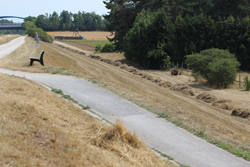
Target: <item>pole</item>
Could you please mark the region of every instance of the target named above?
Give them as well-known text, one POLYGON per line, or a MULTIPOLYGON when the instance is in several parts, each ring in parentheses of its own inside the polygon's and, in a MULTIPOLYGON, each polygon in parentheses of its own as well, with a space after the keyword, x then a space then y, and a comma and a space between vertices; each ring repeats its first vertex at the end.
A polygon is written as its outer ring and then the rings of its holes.
POLYGON ((241 88, 241 79, 240 70, 239 73, 239 88, 241 88))

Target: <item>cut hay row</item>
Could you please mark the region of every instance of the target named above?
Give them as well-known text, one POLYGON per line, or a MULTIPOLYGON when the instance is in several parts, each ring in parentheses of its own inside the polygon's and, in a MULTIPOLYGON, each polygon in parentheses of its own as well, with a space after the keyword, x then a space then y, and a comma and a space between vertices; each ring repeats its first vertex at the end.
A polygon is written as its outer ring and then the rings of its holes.
MULTIPOLYGON (((195 94, 191 87, 187 85, 183 84, 173 84, 172 82, 160 79, 161 78, 155 78, 149 74, 137 69, 132 66, 128 66, 127 64, 124 64, 119 61, 115 61, 111 59, 102 58, 101 56, 91 54, 89 57, 106 63, 112 65, 119 67, 121 69, 125 70, 134 74, 135 75, 141 76, 143 78, 153 82, 160 86, 167 88, 174 91, 180 92, 186 95, 191 96, 195 96, 195 94)), ((211 95, 205 92, 204 92, 200 94, 196 97, 196 98, 201 100, 207 103, 210 103, 215 107, 226 110, 232 110, 232 111, 231 115, 236 116, 238 116, 242 118, 248 118, 250 115, 250 111, 247 109, 241 108, 237 108, 233 105, 231 100, 223 99, 219 99, 213 95, 211 95)), ((82 51, 75 50, 71 48, 66 47, 62 45, 59 45, 60 47, 65 48, 79 54, 85 55, 87 54, 80 52, 82 51)))
MULTIPOLYGON (((187 85, 183 84, 174 84, 171 82, 162 80, 159 78, 155 78, 149 74, 141 71, 137 69, 132 66, 128 66, 127 64, 123 64, 119 61, 115 61, 110 59, 101 58, 103 57, 96 55, 90 55, 89 57, 97 60, 102 61, 108 64, 113 65, 132 73, 155 83, 160 86, 162 86, 166 88, 170 88, 170 90, 177 91, 189 96, 195 96, 195 94, 192 89, 192 88, 187 85)), ((232 110, 232 114, 230 115, 237 116, 238 116, 242 118, 248 118, 250 115, 250 111, 247 109, 239 108, 235 108, 231 100, 223 99, 219 99, 213 95, 211 95, 205 92, 203 92, 195 98, 200 99, 207 103, 210 103, 215 107, 226 110, 232 110)))
POLYGON ((58 45, 59 47, 64 48, 71 51, 75 53, 77 53, 81 55, 86 55, 86 53, 79 50, 76 50, 69 47, 67 47, 63 45, 58 45))

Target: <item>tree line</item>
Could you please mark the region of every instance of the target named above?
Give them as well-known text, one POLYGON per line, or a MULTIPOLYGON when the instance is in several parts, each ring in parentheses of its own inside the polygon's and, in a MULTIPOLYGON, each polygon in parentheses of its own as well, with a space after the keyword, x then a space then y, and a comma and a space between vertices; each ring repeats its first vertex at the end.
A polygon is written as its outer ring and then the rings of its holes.
POLYGON ((37 27, 41 28, 45 31, 73 31, 77 30, 82 31, 95 31, 106 30, 105 25, 105 20, 99 15, 94 12, 89 13, 84 12, 72 13, 65 10, 63 10, 60 14, 60 16, 56 11, 51 14, 46 13, 45 15, 42 14, 36 17, 32 17, 30 16, 26 18, 25 17, 25 21, 29 21, 34 22, 37 27))
POLYGON ((103 16, 107 19, 107 29, 110 31, 115 31, 115 37, 109 40, 115 43, 117 51, 124 51, 126 58, 133 60, 142 65, 152 68, 159 68, 160 65, 166 63, 170 56, 172 61, 183 62, 186 60, 186 55, 194 53, 198 53, 203 50, 212 48, 216 48, 228 50, 236 56, 241 65, 240 68, 246 70, 250 70, 250 40, 250 21, 249 17, 250 9, 250 2, 245 0, 240 0, 236 1, 230 0, 201 0, 199 1, 191 0, 129 0, 125 1, 115 0, 110 0, 103 2, 110 11, 108 15, 103 16))

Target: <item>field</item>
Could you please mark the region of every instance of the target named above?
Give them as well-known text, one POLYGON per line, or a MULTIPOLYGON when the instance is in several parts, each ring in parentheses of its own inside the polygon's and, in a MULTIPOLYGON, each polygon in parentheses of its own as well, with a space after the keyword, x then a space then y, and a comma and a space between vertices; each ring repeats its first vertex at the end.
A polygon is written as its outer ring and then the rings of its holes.
MULTIPOLYGON (((107 40, 107 37, 112 37, 110 33, 111 32, 101 31, 89 31, 91 32, 83 31, 79 31, 79 35, 81 35, 87 40, 107 40)), ((73 36, 74 32, 72 31, 65 31, 61 32, 55 31, 57 32, 47 32, 49 35, 54 36, 73 36)))
MULTIPOLYGON (((88 56, 90 53, 86 51, 87 55, 83 55, 71 49, 70 46, 63 47, 57 43, 51 44, 41 42, 41 48, 36 48, 33 39, 27 38, 26 44, 5 58, 1 59, 0 66, 1 67, 32 72, 44 72, 65 75, 72 75, 83 78, 101 86, 126 99, 150 111, 155 113, 171 122, 216 145, 248 160, 250 160, 250 119, 233 116, 231 114, 233 109, 223 109, 196 97, 202 93, 206 93, 220 100, 229 100, 225 106, 236 108, 250 109, 250 96, 249 92, 239 89, 232 88, 223 90, 210 88, 200 84, 193 79, 190 75, 186 75, 175 76, 171 76, 169 71, 156 71, 143 69, 134 65, 138 71, 132 72, 134 67, 129 67, 121 63, 126 63, 131 65, 131 62, 126 61, 123 55, 118 53, 112 54, 98 54, 102 59, 95 59, 88 56), (28 57, 38 55, 42 49, 46 51, 44 59, 45 63, 45 68, 36 63, 33 67, 28 67, 29 61, 28 57), (183 91, 182 87, 177 88, 167 86, 170 82, 172 85, 179 84, 184 84, 188 85, 187 89, 183 91), (120 65, 108 64, 104 58, 119 61, 120 65), (189 92, 191 89, 193 93, 193 97, 189 92)), ((84 49, 78 44, 77 48, 84 49)))

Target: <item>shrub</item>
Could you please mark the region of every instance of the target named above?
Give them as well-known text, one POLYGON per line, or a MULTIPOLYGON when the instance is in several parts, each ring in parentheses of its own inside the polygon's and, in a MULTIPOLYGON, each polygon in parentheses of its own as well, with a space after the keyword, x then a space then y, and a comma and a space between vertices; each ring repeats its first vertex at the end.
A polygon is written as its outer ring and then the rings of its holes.
POLYGON ((227 50, 213 49, 206 49, 208 50, 204 50, 199 53, 188 55, 186 57, 186 62, 192 70, 193 73, 197 75, 198 74, 202 77, 206 79, 210 84, 215 85, 218 87, 222 86, 225 87, 229 84, 233 84, 237 74, 237 70, 240 65, 235 56, 228 51, 227 50))
POLYGON ((29 36, 35 37, 35 33, 37 32, 40 39, 43 41, 47 42, 52 43, 53 41, 52 37, 50 36, 44 31, 40 28, 32 28, 27 31, 27 32, 29 36))
POLYGON ((96 53, 97 52, 100 52, 101 50, 101 45, 99 44, 97 44, 95 48, 96 53))
POLYGON ((245 86, 247 91, 249 91, 250 89, 250 79, 249 81, 248 77, 245 77, 244 83, 245 83, 244 87, 245 86))
POLYGON ((102 53, 108 53, 116 51, 115 50, 115 46, 111 43, 107 43, 109 44, 105 44, 103 48, 101 50, 102 53))

